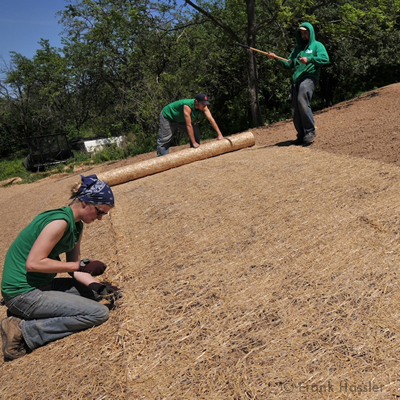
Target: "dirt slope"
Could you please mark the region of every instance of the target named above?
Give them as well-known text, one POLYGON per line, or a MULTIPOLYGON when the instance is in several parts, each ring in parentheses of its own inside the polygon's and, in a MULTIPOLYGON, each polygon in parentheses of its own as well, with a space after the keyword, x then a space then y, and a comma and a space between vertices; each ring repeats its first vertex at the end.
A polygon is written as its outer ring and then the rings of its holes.
MULTIPOLYGON (((349 101, 343 102, 314 114, 317 130, 317 138, 311 148, 333 153, 349 155, 383 161, 398 165, 400 158, 400 149, 399 98, 400 84, 395 84, 363 94, 349 101)), ((273 124, 262 128, 251 129, 255 136, 256 146, 291 146, 296 136, 292 121, 288 119, 287 121, 273 124)), ((141 155, 129 160, 118 161, 117 166, 135 161, 141 161, 155 156, 155 152, 141 155)), ((171 152, 177 151, 188 146, 174 147, 171 152)), ((109 167, 102 166, 103 171, 109 167)))
MULTIPOLYGON (((398 165, 400 148, 399 99, 399 83, 369 92, 351 100, 316 113, 315 118, 317 129, 317 138, 312 148, 338 154, 345 154, 382 161, 398 165)), ((254 130, 256 137, 256 143, 260 145, 271 145, 276 144, 281 145, 290 144, 290 140, 294 140, 295 132, 291 121, 282 123, 274 124, 267 129, 260 129, 254 130)))
MULTIPOLYGON (((118 205, 109 217, 84 229, 83 257, 103 259, 109 266, 104 278, 124 288, 125 298, 111 314, 110 320, 102 326, 47 345, 20 359, 9 363, 0 362, 1 377, 0 398, 9 399, 318 399, 392 399, 400 396, 400 378, 398 374, 400 298, 399 289, 400 221, 399 114, 397 109, 400 85, 393 85, 369 93, 321 112, 315 116, 318 129, 316 143, 306 148, 290 145, 296 134, 290 121, 254 130, 257 146, 191 164, 114 187, 118 205)), ((71 176, 54 177, 32 184, 0 188, 0 265, 4 262, 5 251, 19 231, 41 210, 66 205, 69 189, 82 173, 95 173, 152 157, 153 153, 83 171, 71 176)), ((5 307, 0 307, 0 317, 5 317, 5 307)))

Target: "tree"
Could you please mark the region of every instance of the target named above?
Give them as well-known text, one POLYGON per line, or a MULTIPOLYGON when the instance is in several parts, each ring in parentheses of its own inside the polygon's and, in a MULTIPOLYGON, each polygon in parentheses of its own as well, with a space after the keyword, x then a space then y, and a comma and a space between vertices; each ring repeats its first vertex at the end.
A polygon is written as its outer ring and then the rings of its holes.
POLYGON ((54 133, 57 131, 63 132, 65 123, 64 104, 64 96, 69 82, 64 59, 55 48, 52 48, 47 40, 40 40, 41 48, 36 53, 31 61, 17 52, 12 55, 12 61, 14 65, 14 69, 10 71, 5 83, 9 86, 14 109, 18 116, 19 121, 18 126, 25 137, 41 134, 54 133))
POLYGON ((67 131, 69 137, 95 135, 128 135, 136 137, 136 146, 141 152, 155 148, 159 112, 168 103, 180 98, 189 98, 201 91, 210 95, 212 111, 223 133, 232 133, 288 117, 287 90, 292 76, 264 55, 239 47, 239 43, 287 57, 295 44, 295 33, 301 23, 307 21, 313 23, 318 40, 324 42, 332 62, 322 70, 319 89, 313 95, 318 108, 322 108, 353 96, 361 91, 397 81, 400 70, 400 32, 398 23, 400 0, 332 0, 263 0, 187 1, 164 0, 157 2, 146 0, 76 0, 59 13, 64 26, 63 49, 54 49, 46 40, 31 60, 15 52, 12 65, 0 83, 0 134, 1 154, 10 154, 8 149, 19 150, 27 136, 67 131), (244 73, 248 83, 242 82, 244 73))
POLYGON ((128 131, 141 132, 156 131, 159 108, 166 103, 165 93, 170 87, 180 88, 185 81, 183 74, 174 83, 181 81, 180 85, 170 85, 169 69, 173 63, 176 57, 170 57, 171 53, 170 49, 176 38, 169 35, 168 24, 163 21, 163 14, 169 10, 155 9, 153 4, 146 0, 140 1, 125 0, 105 1, 83 0, 67 8, 62 14, 62 18, 68 38, 65 43, 64 51, 76 76, 85 73, 75 91, 79 90, 83 99, 83 88, 89 88, 87 94, 98 95, 96 99, 92 98, 86 103, 91 105, 92 111, 97 110, 97 123, 94 119, 91 124, 100 130, 102 126, 113 126, 121 133, 128 131))
MULTIPOLYGON (((261 111, 258 99, 258 84, 256 59, 249 49, 247 52, 247 73, 249 97, 249 104, 251 112, 253 126, 260 126, 263 124, 261 111)), ((247 45, 251 47, 255 47, 256 37, 256 33, 259 28, 256 22, 256 13, 255 0, 246 0, 247 29, 246 40, 247 45)), ((226 23, 221 19, 215 16, 204 8, 198 6, 190 0, 185 0, 185 3, 189 5, 202 14, 213 23, 224 30, 234 43, 241 43, 241 37, 226 23)))

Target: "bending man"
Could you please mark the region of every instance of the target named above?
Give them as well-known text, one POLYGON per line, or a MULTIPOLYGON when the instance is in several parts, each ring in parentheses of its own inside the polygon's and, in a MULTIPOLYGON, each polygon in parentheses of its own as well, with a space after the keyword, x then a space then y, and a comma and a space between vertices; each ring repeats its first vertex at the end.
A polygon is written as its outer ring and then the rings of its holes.
POLYGON ((197 94, 195 99, 185 99, 176 101, 164 107, 160 114, 160 123, 157 142, 157 156, 165 155, 169 153, 170 144, 173 134, 179 129, 188 134, 191 143, 190 147, 197 148, 200 146, 200 132, 198 127, 192 124, 192 122, 202 111, 218 135, 218 141, 224 138, 208 107, 209 103, 207 94, 197 94))

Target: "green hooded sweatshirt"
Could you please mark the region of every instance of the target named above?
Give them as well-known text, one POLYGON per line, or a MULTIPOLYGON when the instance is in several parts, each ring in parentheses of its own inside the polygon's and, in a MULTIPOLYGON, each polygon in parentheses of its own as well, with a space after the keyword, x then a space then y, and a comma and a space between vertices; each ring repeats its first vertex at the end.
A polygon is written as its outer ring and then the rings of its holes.
POLYGON ((307 78, 311 78, 318 81, 320 74, 320 67, 329 63, 329 57, 325 48, 324 45, 315 39, 315 34, 313 26, 309 23, 305 22, 300 26, 309 29, 309 39, 308 43, 304 43, 301 38, 300 30, 297 30, 296 35, 296 46, 289 56, 289 62, 276 59, 276 62, 286 68, 290 69, 294 69, 293 78, 293 83, 300 82, 307 78), (299 61, 298 57, 307 57, 308 63, 304 64, 299 61))

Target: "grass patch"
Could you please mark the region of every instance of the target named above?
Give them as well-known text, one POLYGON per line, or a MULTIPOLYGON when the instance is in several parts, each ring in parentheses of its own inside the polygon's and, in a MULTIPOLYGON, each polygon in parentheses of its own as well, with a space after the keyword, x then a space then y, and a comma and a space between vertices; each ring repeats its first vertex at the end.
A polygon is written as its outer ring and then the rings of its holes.
POLYGON ((55 174, 62 173, 73 173, 76 166, 89 165, 96 165, 111 161, 115 161, 128 158, 140 154, 152 151, 151 145, 153 145, 154 140, 148 142, 139 147, 130 142, 125 143, 125 145, 121 147, 114 145, 109 146, 100 151, 94 153, 90 153, 74 151, 74 157, 69 159, 62 163, 46 167, 43 171, 34 172, 26 170, 23 164, 24 158, 6 159, 0 160, 0 182, 12 178, 18 177, 22 179, 23 183, 31 183, 55 174))

